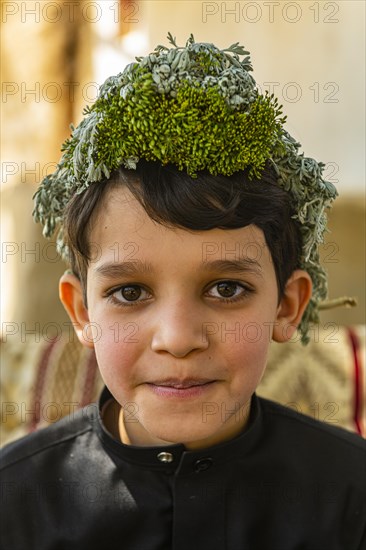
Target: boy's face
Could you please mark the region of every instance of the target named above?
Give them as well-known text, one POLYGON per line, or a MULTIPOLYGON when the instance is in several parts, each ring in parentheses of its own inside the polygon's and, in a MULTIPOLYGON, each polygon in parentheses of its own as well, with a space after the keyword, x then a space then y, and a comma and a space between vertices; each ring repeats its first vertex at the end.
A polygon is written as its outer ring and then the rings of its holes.
MULTIPOLYGON (((90 239, 95 257, 89 266, 87 278, 88 309, 83 312, 81 287, 75 277, 71 285, 83 340, 93 337, 98 364, 105 383, 123 410, 124 428, 119 427, 123 441, 137 445, 157 445, 169 443, 183 443, 189 448, 207 447, 233 437, 243 429, 248 417, 250 400, 264 372, 274 325, 283 327, 288 315, 288 304, 282 301, 279 305, 275 271, 262 231, 255 226, 229 230, 216 229, 191 232, 176 228, 170 229, 151 220, 130 192, 123 188, 110 191, 91 231, 90 239), (240 270, 232 264, 241 260, 240 270)), ((286 339, 293 333, 293 327, 286 326, 286 339)))

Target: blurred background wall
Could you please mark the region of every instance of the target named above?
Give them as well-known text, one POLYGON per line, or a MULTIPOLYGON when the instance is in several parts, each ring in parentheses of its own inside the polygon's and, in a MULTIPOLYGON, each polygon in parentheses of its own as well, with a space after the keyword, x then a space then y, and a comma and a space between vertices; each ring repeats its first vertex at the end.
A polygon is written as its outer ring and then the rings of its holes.
POLYGON ((1 162, 2 178, 1 201, 2 210, 1 305, 3 338, 20 335, 22 340, 32 339, 36 332, 47 338, 62 330, 69 330, 67 318, 58 299, 58 279, 66 266, 56 257, 54 245, 43 240, 40 228, 32 222, 32 196, 44 174, 53 171, 60 156, 60 145, 69 134, 69 123, 79 123, 83 106, 95 101, 98 87, 108 75, 119 73, 136 55, 145 55, 158 43, 167 44, 166 35, 169 30, 182 45, 192 32, 197 41, 214 42, 222 48, 238 41, 250 51, 256 80, 261 89, 273 91, 283 105, 288 118, 287 128, 302 144, 304 153, 326 163, 325 176, 338 186, 340 197, 330 217, 331 233, 327 235, 322 257, 330 275, 330 297, 345 295, 358 296, 358 308, 332 310, 322 314, 322 323, 354 324, 365 322, 365 175, 364 171, 365 125, 365 3, 352 0, 331 2, 302 0, 297 2, 277 1, 232 2, 168 1, 81 0, 77 1, 45 0, 39 1, 1 1, 2 97, 1 162))

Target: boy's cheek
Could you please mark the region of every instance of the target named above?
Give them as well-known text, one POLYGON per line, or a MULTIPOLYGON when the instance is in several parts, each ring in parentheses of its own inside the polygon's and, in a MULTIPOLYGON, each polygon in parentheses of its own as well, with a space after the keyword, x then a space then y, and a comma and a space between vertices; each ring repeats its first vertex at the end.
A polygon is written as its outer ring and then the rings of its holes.
POLYGON ((224 321, 218 324, 215 331, 209 327, 213 337, 218 344, 226 345, 229 344, 237 348, 241 347, 245 348, 248 353, 253 354, 263 351, 269 346, 272 339, 273 329, 277 322, 274 320, 274 316, 268 315, 262 315, 247 315, 238 319, 233 319, 229 321, 224 321))
POLYGON ((94 347, 100 369, 107 361, 113 366, 118 366, 125 363, 130 363, 137 359, 139 346, 138 342, 128 341, 122 338, 115 339, 113 334, 105 334, 105 336, 101 336, 99 340, 95 342, 94 347))
POLYGON ((138 344, 141 338, 141 335, 138 323, 134 321, 124 321, 116 320, 111 316, 99 315, 97 311, 89 308, 90 321, 84 329, 85 336, 89 337, 95 346, 110 346, 114 347, 118 346, 138 344))

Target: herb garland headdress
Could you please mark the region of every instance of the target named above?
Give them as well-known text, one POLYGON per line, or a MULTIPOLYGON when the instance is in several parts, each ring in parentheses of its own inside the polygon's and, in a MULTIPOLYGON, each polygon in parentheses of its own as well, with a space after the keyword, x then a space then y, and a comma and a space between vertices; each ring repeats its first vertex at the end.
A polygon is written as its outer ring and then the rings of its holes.
POLYGON ((299 327, 303 343, 308 341, 308 323, 318 322, 318 305, 327 295, 326 275, 319 262, 318 244, 322 242, 327 222, 325 210, 338 194, 335 187, 321 177, 325 165, 299 152, 300 146, 283 127, 286 119, 274 95, 258 93, 248 53, 238 42, 223 50, 206 43, 196 43, 192 34, 184 47, 179 47, 169 32, 168 39, 173 48, 158 45, 152 53, 128 65, 122 73, 107 79, 100 89, 98 98, 94 104, 84 110, 85 117, 63 145, 63 155, 54 173, 45 177, 35 195, 34 219, 44 224, 43 235, 50 238, 57 230, 57 242, 61 255, 67 259, 67 248, 63 239, 62 222, 66 205, 74 194, 81 193, 91 184, 109 177, 112 171, 121 165, 134 170, 140 158, 174 164, 194 178, 199 170, 207 169, 211 174, 230 175, 247 167, 250 177, 259 177, 267 160, 272 164, 278 177, 278 185, 289 193, 295 213, 294 218, 299 222, 303 241, 301 267, 309 273, 313 282, 313 295, 299 327))

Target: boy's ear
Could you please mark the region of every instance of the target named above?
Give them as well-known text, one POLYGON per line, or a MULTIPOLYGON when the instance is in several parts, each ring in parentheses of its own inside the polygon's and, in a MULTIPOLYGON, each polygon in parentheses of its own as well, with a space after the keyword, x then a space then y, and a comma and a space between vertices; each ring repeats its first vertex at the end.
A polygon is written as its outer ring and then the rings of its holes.
POLYGON ((93 341, 90 337, 90 331, 87 330, 89 321, 88 311, 84 304, 82 287, 79 279, 73 274, 66 272, 61 277, 59 283, 59 293, 60 299, 68 314, 72 322, 77 335, 80 342, 85 346, 91 348, 95 347, 93 341))
POLYGON ((303 270, 295 270, 287 282, 282 298, 278 307, 276 321, 273 332, 273 339, 277 342, 286 342, 293 336, 312 295, 312 282, 311 278, 307 272, 303 270))

